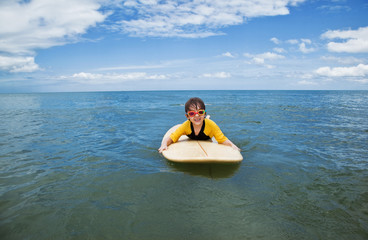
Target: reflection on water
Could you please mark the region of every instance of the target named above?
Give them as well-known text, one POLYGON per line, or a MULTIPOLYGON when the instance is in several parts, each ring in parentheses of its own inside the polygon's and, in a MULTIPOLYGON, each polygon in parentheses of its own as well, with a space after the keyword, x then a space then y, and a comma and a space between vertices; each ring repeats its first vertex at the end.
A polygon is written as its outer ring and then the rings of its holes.
POLYGON ((240 167, 240 163, 230 164, 220 164, 222 163, 217 164, 213 163, 209 164, 202 163, 204 164, 188 163, 176 163, 168 161, 169 166, 177 171, 179 171, 195 176, 200 176, 209 178, 214 179, 227 178, 233 176, 239 168, 240 167))

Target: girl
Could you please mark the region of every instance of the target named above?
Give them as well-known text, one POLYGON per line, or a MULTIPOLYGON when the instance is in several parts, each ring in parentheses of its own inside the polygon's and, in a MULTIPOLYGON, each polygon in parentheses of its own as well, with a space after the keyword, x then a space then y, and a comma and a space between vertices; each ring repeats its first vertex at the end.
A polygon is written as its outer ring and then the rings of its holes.
POLYGON ((226 137, 224 135, 221 130, 214 121, 210 120, 209 118, 205 118, 206 116, 205 103, 199 98, 190 98, 185 105, 185 109, 187 120, 173 132, 170 136, 163 140, 161 146, 158 150, 160 153, 165 150, 166 150, 169 145, 178 141, 179 137, 183 135, 187 135, 190 139, 197 140, 210 140, 213 136, 218 143, 230 146, 237 150, 242 151, 226 137))

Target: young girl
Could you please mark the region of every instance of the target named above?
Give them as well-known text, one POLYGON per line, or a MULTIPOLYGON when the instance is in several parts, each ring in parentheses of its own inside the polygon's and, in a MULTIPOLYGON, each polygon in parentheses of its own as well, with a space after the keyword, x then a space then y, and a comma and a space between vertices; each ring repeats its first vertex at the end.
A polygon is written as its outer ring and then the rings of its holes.
POLYGON ((208 140, 214 137, 218 143, 230 146, 239 151, 241 150, 227 138, 222 132, 215 122, 211 120, 206 118, 205 103, 199 98, 190 98, 185 105, 185 109, 187 120, 168 137, 162 141, 162 145, 158 150, 160 153, 165 150, 166 150, 169 145, 178 141, 179 137, 183 135, 187 135, 190 139, 197 140, 208 140))

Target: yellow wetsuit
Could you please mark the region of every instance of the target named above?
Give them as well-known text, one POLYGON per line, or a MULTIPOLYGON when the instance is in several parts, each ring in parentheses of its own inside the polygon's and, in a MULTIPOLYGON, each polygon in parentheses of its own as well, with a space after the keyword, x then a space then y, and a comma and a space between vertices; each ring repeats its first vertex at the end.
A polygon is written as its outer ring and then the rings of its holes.
POLYGON ((173 132, 170 136, 170 137, 174 143, 178 141, 178 140, 182 135, 186 135, 190 138, 196 140, 206 140, 210 139, 214 136, 218 143, 222 143, 227 140, 227 137, 225 137, 221 130, 214 121, 213 121, 209 119, 204 119, 203 125, 198 135, 195 135, 192 123, 188 120, 186 121, 173 132))

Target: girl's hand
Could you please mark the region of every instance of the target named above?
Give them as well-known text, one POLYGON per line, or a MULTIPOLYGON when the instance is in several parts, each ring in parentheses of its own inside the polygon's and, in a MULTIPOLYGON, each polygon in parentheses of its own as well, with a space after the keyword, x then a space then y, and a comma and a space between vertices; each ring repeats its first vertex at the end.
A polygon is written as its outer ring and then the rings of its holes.
POLYGON ((221 144, 223 144, 229 146, 230 146, 234 149, 240 152, 242 150, 239 148, 228 139, 226 141, 221 144))
POLYGON ((168 147, 167 146, 167 145, 162 145, 158 150, 159 153, 162 153, 165 149, 166 151, 168 147))
POLYGON ((167 137, 165 140, 164 138, 161 144, 161 146, 158 150, 159 153, 161 153, 165 150, 167 150, 168 146, 173 143, 173 142, 170 137, 167 137))
POLYGON ((237 147, 237 146, 233 144, 232 147, 233 149, 238 151, 241 152, 241 149, 237 147))

